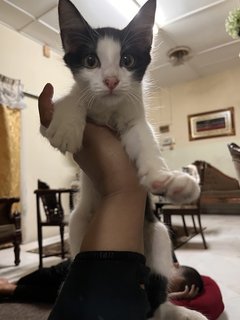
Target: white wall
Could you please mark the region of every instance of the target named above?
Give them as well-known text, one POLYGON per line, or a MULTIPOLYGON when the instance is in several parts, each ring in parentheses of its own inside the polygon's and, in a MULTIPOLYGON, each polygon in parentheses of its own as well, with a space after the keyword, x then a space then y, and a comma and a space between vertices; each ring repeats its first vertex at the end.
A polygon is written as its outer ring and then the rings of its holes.
POLYGON ((174 150, 164 149, 163 154, 172 169, 177 169, 196 160, 203 160, 207 161, 229 175, 236 178, 236 176, 229 152, 227 148, 227 144, 233 142, 240 144, 240 62, 239 68, 231 69, 221 73, 210 76, 169 88, 165 88, 162 95, 161 90, 155 95, 158 95, 159 106, 165 106, 165 109, 158 109, 150 110, 150 117, 155 125, 155 130, 159 133, 159 125, 170 125, 170 132, 161 136, 160 141, 165 136, 169 136, 174 138, 176 143, 174 150), (235 118, 236 136, 221 137, 189 141, 187 116, 192 114, 226 108, 233 106, 235 111, 235 118))
MULTIPOLYGON (((39 132, 39 120, 38 115, 37 100, 30 98, 24 98, 27 106, 22 112, 21 119, 21 197, 23 224, 23 239, 25 243, 36 239, 37 235, 36 208, 35 199, 33 192, 37 186, 37 179, 39 178, 47 182, 53 187, 69 187, 71 181, 74 177, 75 170, 69 160, 50 146, 46 139, 41 136, 39 132)), ((42 54, 42 46, 12 30, 0 25, 0 37, 1 41, 0 62, 0 73, 14 79, 20 79, 24 85, 24 91, 39 95, 43 87, 47 82, 51 82, 55 88, 56 96, 59 96, 70 89, 72 82, 72 78, 70 73, 62 61, 62 57, 52 52, 50 58, 45 58, 42 54)), ((54 235, 59 233, 58 228, 44 228, 46 236, 54 235)))

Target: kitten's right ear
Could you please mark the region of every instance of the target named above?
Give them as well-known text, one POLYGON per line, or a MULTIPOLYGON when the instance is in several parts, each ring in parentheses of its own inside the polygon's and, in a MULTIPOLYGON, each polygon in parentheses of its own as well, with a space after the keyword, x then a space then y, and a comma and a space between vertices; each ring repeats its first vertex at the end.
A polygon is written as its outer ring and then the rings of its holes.
POLYGON ((125 30, 127 34, 132 31, 135 35, 137 35, 136 39, 141 39, 141 45, 145 45, 147 47, 151 47, 153 34, 153 30, 152 30, 154 23, 156 7, 156 0, 148 0, 140 9, 139 11, 132 20, 127 26, 124 30, 125 30))
POLYGON ((68 0, 59 0, 58 9, 60 31, 63 47, 65 52, 75 51, 79 42, 79 36, 85 31, 91 29, 91 28, 74 5, 68 0))

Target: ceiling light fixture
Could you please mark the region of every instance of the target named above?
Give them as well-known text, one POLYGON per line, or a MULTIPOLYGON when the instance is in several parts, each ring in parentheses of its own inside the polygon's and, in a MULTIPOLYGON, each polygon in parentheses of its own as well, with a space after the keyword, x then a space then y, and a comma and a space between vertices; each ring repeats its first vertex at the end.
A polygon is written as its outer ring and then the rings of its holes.
POLYGON ((185 46, 178 46, 168 51, 167 55, 171 64, 174 66, 178 66, 183 64, 190 59, 191 59, 191 50, 189 47, 185 46))

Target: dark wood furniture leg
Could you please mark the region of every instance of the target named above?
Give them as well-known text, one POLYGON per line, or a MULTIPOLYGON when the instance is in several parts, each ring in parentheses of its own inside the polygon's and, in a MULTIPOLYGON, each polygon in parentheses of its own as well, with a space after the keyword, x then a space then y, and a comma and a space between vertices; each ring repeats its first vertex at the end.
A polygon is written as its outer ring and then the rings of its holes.
POLYGON ((17 267, 20 263, 20 245, 22 240, 21 229, 21 217, 19 212, 15 212, 13 217, 14 217, 15 224, 16 230, 16 234, 14 242, 13 240, 14 250, 15 260, 14 262, 17 267))
POLYGON ((202 239, 205 250, 206 249, 208 248, 207 245, 204 235, 201 222, 201 218, 200 214, 198 215, 197 216, 199 225, 199 229, 202 239))
POLYGON ((168 227, 170 237, 172 241, 174 241, 176 237, 175 234, 174 230, 172 226, 172 224, 171 215, 165 214, 163 214, 163 220, 164 224, 168 227))
POLYGON ((194 215, 190 216, 192 217, 192 220, 195 233, 197 233, 198 232, 195 221, 194 215))
POLYGON ((42 230, 41 225, 40 208, 40 198, 38 194, 36 194, 36 200, 37 214, 38 236, 38 240, 39 256, 39 268, 40 270, 43 266, 42 259, 42 230))
POLYGON ((14 252, 15 258, 14 262, 17 267, 20 263, 20 241, 17 240, 13 242, 14 248, 14 252))
POLYGON ((189 236, 188 230, 186 224, 185 216, 183 215, 182 214, 182 219, 184 230, 186 236, 189 236))
POLYGON ((61 246, 61 258, 63 259, 65 258, 65 254, 64 241, 64 225, 62 225, 60 226, 60 230, 61 246))

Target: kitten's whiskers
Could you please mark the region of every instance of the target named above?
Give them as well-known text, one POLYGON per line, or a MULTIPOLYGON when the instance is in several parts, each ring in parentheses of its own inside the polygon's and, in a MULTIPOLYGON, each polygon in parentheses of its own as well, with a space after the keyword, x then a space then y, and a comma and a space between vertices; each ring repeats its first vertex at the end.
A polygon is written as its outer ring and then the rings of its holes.
POLYGON ((94 95, 91 95, 87 105, 87 109, 90 110, 92 107, 96 98, 94 95))
POLYGON ((128 91, 127 94, 128 95, 126 95, 130 102, 132 102, 134 106, 138 107, 139 104, 142 104, 142 100, 141 99, 138 95, 133 92, 128 91))
POLYGON ((83 101, 85 101, 90 95, 91 97, 91 90, 88 88, 84 89, 81 93, 81 94, 78 99, 78 102, 83 101))

